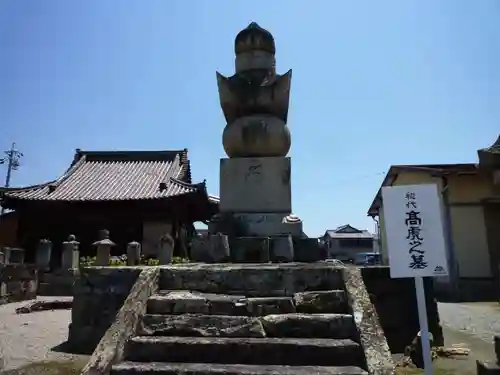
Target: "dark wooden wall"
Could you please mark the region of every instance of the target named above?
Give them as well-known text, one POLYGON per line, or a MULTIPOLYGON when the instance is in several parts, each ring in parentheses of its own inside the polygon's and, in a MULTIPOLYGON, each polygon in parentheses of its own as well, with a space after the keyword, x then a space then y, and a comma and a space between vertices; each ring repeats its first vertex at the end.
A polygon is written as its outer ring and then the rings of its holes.
POLYGON ((19 224, 17 230, 18 245, 26 250, 26 262, 35 262, 35 253, 40 239, 47 238, 51 240, 53 244, 52 268, 57 268, 61 263, 62 243, 67 240, 69 235, 73 234, 80 243, 80 256, 95 256, 96 250, 92 244, 99 239, 99 232, 103 229, 109 230, 111 240, 116 243, 116 247, 112 250, 112 255, 121 255, 125 253, 127 244, 132 241, 141 242, 143 234, 143 223, 147 221, 165 221, 173 223, 173 237, 176 242, 175 255, 183 256, 186 252, 185 245, 185 236, 179 234, 187 232, 182 229, 189 229, 194 221, 205 219, 212 213, 206 212, 207 207, 202 198, 197 196, 188 196, 169 201, 96 202, 74 203, 52 202, 21 204, 16 209, 19 218, 19 224))

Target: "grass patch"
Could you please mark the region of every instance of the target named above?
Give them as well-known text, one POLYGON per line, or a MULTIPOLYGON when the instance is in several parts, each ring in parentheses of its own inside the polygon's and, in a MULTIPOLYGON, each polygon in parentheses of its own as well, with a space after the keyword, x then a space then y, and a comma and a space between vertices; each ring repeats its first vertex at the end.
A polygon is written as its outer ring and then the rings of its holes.
POLYGON ((44 361, 31 363, 16 369, 1 371, 0 375, 79 375, 87 362, 86 360, 61 360, 55 361, 44 361))
MULTIPOLYGON (((475 372, 473 373, 468 372, 460 367, 460 364, 457 365, 460 369, 441 368, 439 363, 433 362, 433 374, 436 375, 475 375, 475 372)), ((395 373, 397 375, 423 375, 425 370, 421 369, 408 367, 397 367, 395 373)))

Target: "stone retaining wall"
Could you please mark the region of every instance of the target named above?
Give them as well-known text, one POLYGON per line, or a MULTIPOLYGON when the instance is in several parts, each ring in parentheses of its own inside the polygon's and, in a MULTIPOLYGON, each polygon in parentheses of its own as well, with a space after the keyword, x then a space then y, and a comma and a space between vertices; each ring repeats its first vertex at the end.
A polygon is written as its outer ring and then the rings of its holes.
POLYGON ((122 306, 143 267, 90 267, 80 269, 79 274, 75 275, 75 284, 73 290, 74 295, 72 313, 72 321, 69 327, 68 344, 71 351, 78 353, 91 354, 103 336, 114 321, 117 313, 122 306))
POLYGON ((38 279, 38 273, 35 266, 26 264, 0 264, 0 303, 16 302, 28 300, 36 298, 38 279))
POLYGON ((61 270, 54 272, 39 272, 39 281, 37 294, 41 296, 73 296, 73 287, 75 279, 75 274, 78 274, 78 269, 70 269, 65 271, 61 270))
MULTIPOLYGON (((419 323, 414 281, 413 279, 390 279, 389 267, 363 267, 362 274, 367 290, 376 309, 381 325, 383 329, 392 353, 402 353, 407 345, 409 345, 419 330, 419 323)), ((437 303, 434 297, 433 283, 432 279, 424 279, 424 284, 426 292, 428 321, 430 333, 432 332, 435 345, 443 345, 443 336, 442 329, 439 322, 439 316, 437 307, 437 303)))

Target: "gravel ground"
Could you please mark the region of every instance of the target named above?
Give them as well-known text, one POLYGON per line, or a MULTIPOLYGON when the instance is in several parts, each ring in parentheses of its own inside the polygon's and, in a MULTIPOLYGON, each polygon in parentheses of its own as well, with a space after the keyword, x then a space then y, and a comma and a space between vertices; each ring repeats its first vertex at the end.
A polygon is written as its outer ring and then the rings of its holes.
MULTIPOLYGON (((0 369, 12 369, 33 362, 48 360, 71 359, 81 358, 83 357, 69 354, 51 351, 52 348, 66 341, 68 332, 68 326, 71 321, 71 310, 59 310, 35 312, 27 314, 16 314, 15 309, 25 305, 31 301, 26 301, 17 303, 10 303, 0 306, 0 369)), ((48 300, 71 299, 71 297, 39 297, 40 300, 48 300)))
POLYGON ((493 336, 500 333, 500 304, 493 302, 489 303, 438 303, 441 324, 453 330, 460 331, 472 335, 492 344, 493 336))

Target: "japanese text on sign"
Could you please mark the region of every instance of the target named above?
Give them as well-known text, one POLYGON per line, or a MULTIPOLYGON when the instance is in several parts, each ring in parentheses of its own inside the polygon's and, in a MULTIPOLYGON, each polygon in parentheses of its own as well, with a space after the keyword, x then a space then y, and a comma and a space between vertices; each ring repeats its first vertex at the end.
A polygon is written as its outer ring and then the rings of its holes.
POLYGON ((382 236, 382 251, 386 251, 389 259, 390 273, 393 278, 411 277, 446 276, 448 271, 441 210, 441 203, 436 184, 428 185, 416 185, 388 187, 382 187, 382 206, 383 218, 381 217, 385 232, 382 236))
POLYGON ((421 228, 422 222, 421 213, 417 211, 418 207, 416 193, 412 192, 407 192, 405 195, 406 201, 405 205, 407 209, 405 220, 405 224, 408 228, 407 233, 406 240, 408 240, 409 250, 408 250, 410 262, 409 263, 409 268, 414 269, 424 269, 428 267, 428 264, 425 260, 425 250, 422 249, 422 245, 424 240, 421 236, 421 228))

